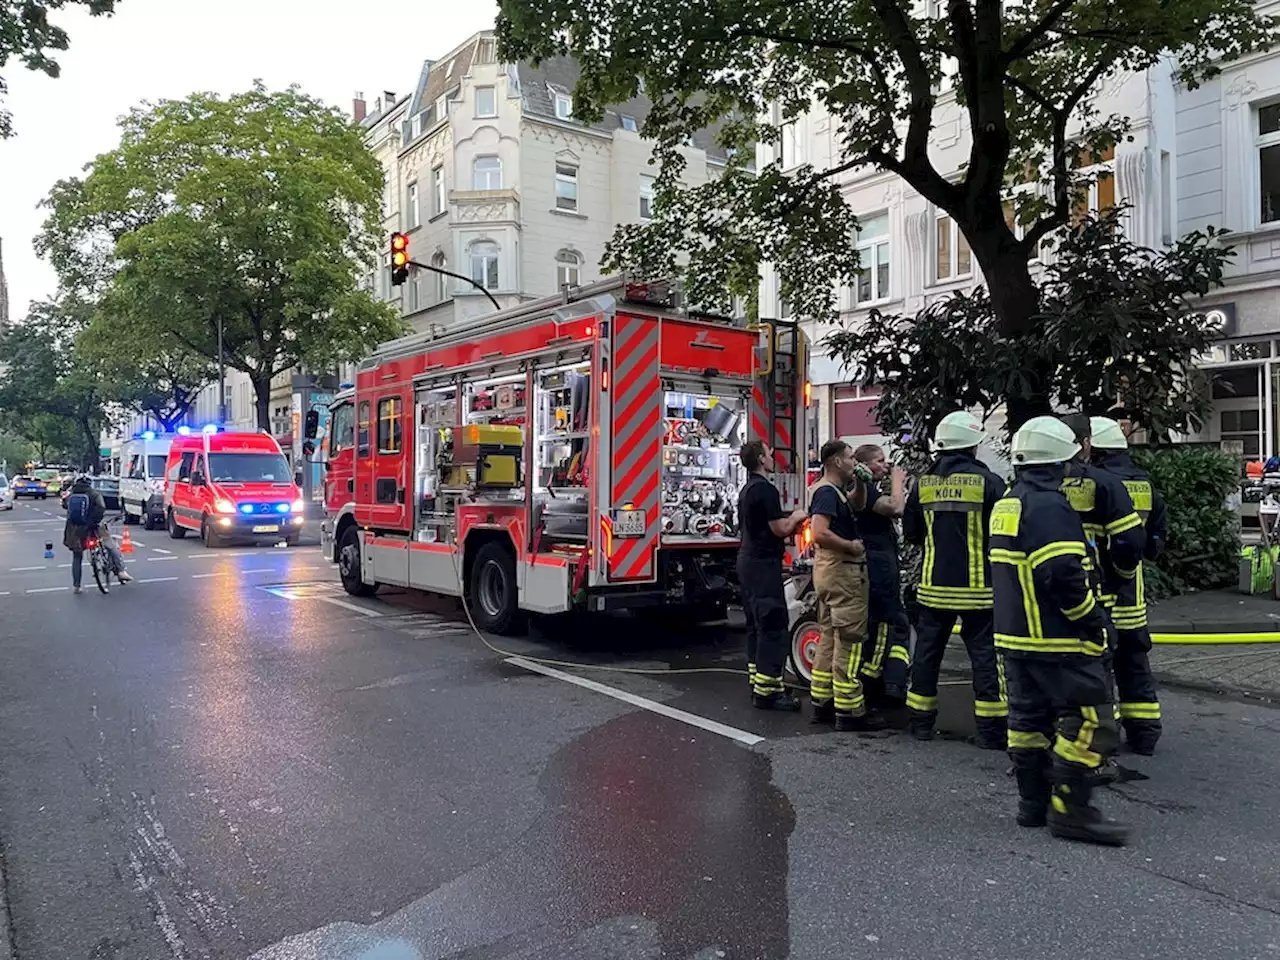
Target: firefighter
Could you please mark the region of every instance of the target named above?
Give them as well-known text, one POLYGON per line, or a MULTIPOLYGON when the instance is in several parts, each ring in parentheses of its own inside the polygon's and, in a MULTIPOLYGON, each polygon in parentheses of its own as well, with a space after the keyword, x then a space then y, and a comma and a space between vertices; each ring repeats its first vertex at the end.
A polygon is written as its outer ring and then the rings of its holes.
MULTIPOLYGON (((1129 748, 1138 754, 1150 756, 1161 733, 1162 725, 1156 685, 1148 658, 1152 643, 1148 628, 1142 565, 1140 561, 1132 577, 1115 576, 1103 584, 1104 596, 1115 596, 1112 617, 1116 632, 1116 649, 1113 655, 1113 666, 1117 692, 1117 713, 1129 748)), ((1163 550, 1166 534, 1165 503, 1152 485, 1146 472, 1135 465, 1127 452, 1128 443, 1123 424, 1109 418, 1095 417, 1091 419, 1092 461, 1099 470, 1119 477, 1129 494, 1145 529, 1144 560, 1155 560, 1163 550)))
POLYGON ((1006 484, 976 458, 976 447, 985 438, 981 422, 965 411, 956 411, 942 419, 933 438, 938 459, 913 487, 904 511, 903 531, 907 541, 923 546, 924 553, 917 596, 918 607, 917 636, 907 700, 911 731, 917 739, 932 740, 936 721, 938 678, 945 649, 957 619, 972 666, 978 745, 986 749, 1005 750, 1006 709, 992 635, 992 595, 987 547, 987 523, 991 509, 1004 492, 1006 484))
POLYGON ((902 601, 897 538, 894 521, 902 516, 905 505, 905 472, 899 467, 888 464, 882 447, 872 444, 857 447, 853 457, 871 471, 873 482, 868 486, 866 507, 858 514, 858 529, 867 551, 870 609, 868 636, 863 653, 861 674, 868 688, 879 686, 886 700, 900 702, 905 699, 909 658, 910 627, 902 601), (883 494, 877 485, 886 478, 890 478, 890 493, 883 494))
POLYGON ((1117 846, 1127 840, 1127 828, 1105 818, 1089 803, 1096 775, 1119 741, 1109 712, 1110 692, 1104 661, 1108 624, 1086 568, 1089 552, 1081 520, 1062 491, 1068 463, 1081 451, 1071 428, 1054 417, 1034 417, 1015 433, 1010 454, 1016 472, 1014 484, 991 512, 990 535, 996 645, 1001 652, 1008 695, 1008 740, 1019 791, 1017 822, 1026 827, 1048 826, 1055 836, 1117 846))
POLYGON ((841 440, 830 440, 818 452, 823 466, 823 476, 809 490, 809 511, 814 544, 813 583, 818 602, 821 638, 812 671, 811 690, 814 723, 833 722, 837 731, 873 731, 888 726, 879 714, 869 713, 860 674, 863 646, 867 637, 869 602, 865 546, 859 536, 857 513, 866 505, 866 482, 871 476, 870 470, 855 460, 851 447, 841 440))
POLYGON ((756 708, 793 711, 801 709, 800 702, 784 689, 783 673, 789 645, 788 616, 783 583, 783 562, 785 543, 806 520, 806 511, 799 506, 789 515, 783 513, 779 492, 766 476, 774 464, 774 453, 762 440, 750 440, 740 448, 740 460, 750 475, 737 500, 741 542, 736 562, 748 632, 747 649, 748 673, 756 708))

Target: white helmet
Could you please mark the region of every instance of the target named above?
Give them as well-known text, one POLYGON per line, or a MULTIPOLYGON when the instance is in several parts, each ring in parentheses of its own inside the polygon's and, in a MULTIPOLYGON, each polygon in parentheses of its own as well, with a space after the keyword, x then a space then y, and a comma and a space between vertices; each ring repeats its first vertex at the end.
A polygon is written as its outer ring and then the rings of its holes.
POLYGON ((934 434, 934 446, 936 450, 943 451, 969 449, 977 446, 986 438, 982 424, 974 415, 966 411, 955 411, 945 416, 940 422, 934 434))
POLYGON ((1128 448, 1128 442, 1120 425, 1116 420, 1107 417, 1093 416, 1091 420, 1092 447, 1096 449, 1111 450, 1124 450, 1128 448))
POLYGON ((1015 467, 1061 463, 1069 461, 1082 449, 1071 428, 1054 416, 1039 416, 1028 421, 1014 433, 1011 448, 1011 460, 1015 467))

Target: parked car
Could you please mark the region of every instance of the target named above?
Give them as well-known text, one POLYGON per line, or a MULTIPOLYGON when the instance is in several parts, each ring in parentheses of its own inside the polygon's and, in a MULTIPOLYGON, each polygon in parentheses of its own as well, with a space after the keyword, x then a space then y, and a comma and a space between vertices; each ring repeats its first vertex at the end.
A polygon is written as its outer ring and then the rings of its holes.
MULTIPOLYGON (((119 480, 113 476, 102 475, 90 478, 91 485, 102 494, 106 511, 120 511, 119 480)), ((72 491, 72 483, 68 483, 61 491, 60 496, 62 509, 67 510, 67 501, 72 491)))
POLYGON ((0 510, 10 510, 14 509, 14 493, 13 488, 8 479, 3 473, 0 473, 0 510))
POLYGON ((14 497, 28 497, 42 499, 47 499, 48 491, 46 483, 32 476, 21 475, 14 478, 13 486, 14 497))

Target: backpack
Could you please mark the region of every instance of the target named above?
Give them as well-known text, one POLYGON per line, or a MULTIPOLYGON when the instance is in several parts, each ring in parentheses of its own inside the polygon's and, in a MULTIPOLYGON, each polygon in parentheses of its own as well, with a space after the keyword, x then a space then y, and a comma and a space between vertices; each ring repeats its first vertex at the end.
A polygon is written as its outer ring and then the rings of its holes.
POLYGON ((76 526, 87 526, 89 522, 90 497, 83 493, 73 493, 68 498, 67 504, 68 522, 76 526))

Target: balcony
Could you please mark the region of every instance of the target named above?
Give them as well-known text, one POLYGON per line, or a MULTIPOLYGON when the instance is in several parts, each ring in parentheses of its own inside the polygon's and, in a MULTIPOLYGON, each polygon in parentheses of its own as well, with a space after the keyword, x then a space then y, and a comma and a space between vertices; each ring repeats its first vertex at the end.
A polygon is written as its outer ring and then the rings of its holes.
POLYGON ((451 190, 450 199, 453 209, 453 223, 458 224, 480 223, 489 224, 507 223, 520 224, 520 195, 513 187, 494 190, 451 190))

